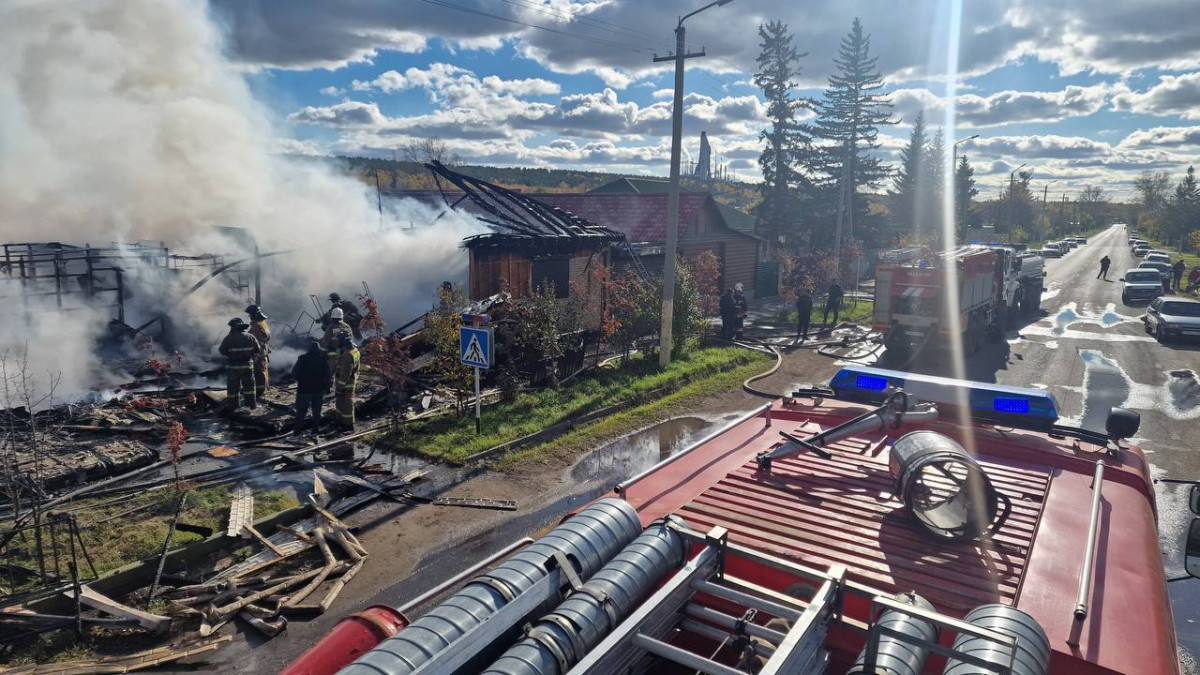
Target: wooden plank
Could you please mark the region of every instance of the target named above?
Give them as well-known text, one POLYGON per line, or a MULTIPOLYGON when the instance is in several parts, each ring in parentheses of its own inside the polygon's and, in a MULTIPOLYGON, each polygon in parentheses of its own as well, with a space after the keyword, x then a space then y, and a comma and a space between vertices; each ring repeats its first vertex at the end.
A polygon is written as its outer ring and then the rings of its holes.
POLYGON ((251 535, 267 548, 280 557, 284 557, 285 553, 266 537, 259 532, 250 524, 243 525, 243 530, 251 535))
POLYGON ((89 607, 117 616, 135 621, 144 628, 157 632, 166 628, 170 621, 168 617, 153 614, 141 611, 118 602, 85 585, 81 587, 80 601, 89 607))

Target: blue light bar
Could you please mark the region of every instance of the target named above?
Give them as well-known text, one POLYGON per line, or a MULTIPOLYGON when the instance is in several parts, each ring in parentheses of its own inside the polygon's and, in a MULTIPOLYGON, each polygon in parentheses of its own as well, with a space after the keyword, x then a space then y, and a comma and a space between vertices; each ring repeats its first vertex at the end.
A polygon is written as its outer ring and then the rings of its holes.
POLYGON ((1020 428, 1047 430, 1059 419, 1057 402, 1053 394, 1044 390, 976 382, 862 366, 849 366, 838 371, 830 381, 829 385, 839 399, 878 404, 886 398, 888 389, 903 389, 918 401, 935 403, 944 410, 949 407, 966 407, 975 420, 1005 424, 1020 428))

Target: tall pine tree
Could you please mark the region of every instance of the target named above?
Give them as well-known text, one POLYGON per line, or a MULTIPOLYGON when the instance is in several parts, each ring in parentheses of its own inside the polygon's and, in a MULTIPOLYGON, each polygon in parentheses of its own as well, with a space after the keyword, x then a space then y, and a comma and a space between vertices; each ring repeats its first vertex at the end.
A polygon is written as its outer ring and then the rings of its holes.
POLYGON ((959 160, 955 174, 955 224, 958 232, 962 233, 969 224, 971 211, 971 200, 979 194, 979 190, 975 187, 974 170, 969 163, 965 153, 959 160))
POLYGON ((1173 243, 1178 241, 1185 249, 1189 239, 1190 232, 1194 230, 1200 222, 1200 183, 1197 179, 1194 167, 1189 166, 1184 177, 1177 186, 1168 203, 1166 221, 1163 230, 1164 238, 1173 243))
POLYGON ((919 180, 923 172, 923 165, 926 155, 927 140, 924 113, 920 111, 914 120, 908 145, 901 150, 900 165, 893 179, 893 188, 891 192, 893 208, 891 218, 897 229, 896 235, 905 234, 911 237, 915 234, 919 200, 919 180))
POLYGON ((850 31, 842 40, 838 57, 833 60, 838 72, 831 76, 823 99, 817 106, 818 118, 814 134, 824 142, 820 168, 828 178, 828 185, 836 194, 835 201, 834 246, 839 247, 854 234, 854 219, 866 213, 865 202, 856 194, 860 188, 874 186, 887 175, 887 170, 873 153, 879 146, 877 139, 878 126, 895 123, 889 119, 891 107, 889 99, 879 92, 882 87, 882 79, 877 67, 877 57, 870 56, 870 37, 864 34, 861 22, 856 17, 850 31))
POLYGON ((812 150, 810 129, 796 121, 798 111, 812 109, 812 101, 794 96, 795 82, 801 71, 800 60, 808 54, 798 52, 786 25, 778 20, 759 26, 761 52, 757 59, 759 70, 754 77, 754 83, 763 91, 767 104, 767 115, 772 124, 759 135, 765 145, 758 162, 763 175, 762 200, 756 210, 759 234, 772 243, 796 243, 802 223, 800 203, 812 190, 811 182, 796 166, 808 160, 812 150))
POLYGON ((924 166, 921 191, 923 201, 922 216, 919 227, 929 241, 940 243, 942 238, 943 204, 946 149, 942 130, 938 129, 933 135, 924 155, 924 166))

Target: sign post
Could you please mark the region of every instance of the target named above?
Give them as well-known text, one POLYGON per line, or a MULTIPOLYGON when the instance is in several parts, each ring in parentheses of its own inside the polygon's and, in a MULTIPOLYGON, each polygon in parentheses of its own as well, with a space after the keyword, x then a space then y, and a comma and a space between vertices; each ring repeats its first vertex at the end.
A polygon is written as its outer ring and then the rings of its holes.
POLYGON ((494 359, 494 328, 487 325, 490 319, 488 315, 463 314, 462 317, 464 325, 460 326, 460 362, 464 365, 471 366, 474 370, 475 416, 477 434, 481 433, 481 395, 480 388, 481 370, 490 368, 494 359))

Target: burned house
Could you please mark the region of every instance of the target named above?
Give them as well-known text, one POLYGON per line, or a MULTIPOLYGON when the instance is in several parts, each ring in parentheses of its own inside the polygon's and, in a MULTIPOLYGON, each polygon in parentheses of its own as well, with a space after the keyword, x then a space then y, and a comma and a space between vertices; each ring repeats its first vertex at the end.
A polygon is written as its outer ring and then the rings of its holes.
POLYGON ((622 232, 592 222, 541 200, 453 171, 438 163, 428 165, 441 187, 445 181, 454 191, 444 190, 438 195, 447 207, 469 213, 489 228, 489 232, 468 238, 463 242, 470 255, 468 294, 471 300, 482 300, 503 291, 509 292, 514 299, 524 297, 543 284, 552 284, 558 298, 566 298, 581 292, 598 301, 600 290, 591 272, 611 267, 616 250, 625 248, 626 237, 622 232))

